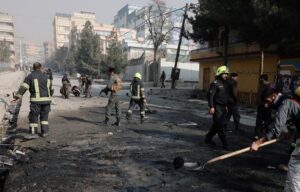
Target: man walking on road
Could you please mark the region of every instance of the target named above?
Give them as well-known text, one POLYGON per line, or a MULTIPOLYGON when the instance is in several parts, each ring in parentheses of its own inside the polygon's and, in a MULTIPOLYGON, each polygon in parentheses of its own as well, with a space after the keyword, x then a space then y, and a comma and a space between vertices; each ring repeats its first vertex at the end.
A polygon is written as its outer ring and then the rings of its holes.
POLYGON ((227 83, 228 83, 228 87, 229 95, 228 104, 227 123, 230 121, 231 116, 233 116, 234 123, 235 127, 235 130, 238 130, 240 125, 240 117, 238 103, 238 93, 237 84, 238 74, 236 73, 231 73, 230 76, 230 78, 227 83))
POLYGON ((62 86, 60 90, 60 92, 65 99, 68 99, 69 97, 71 85, 70 81, 68 77, 68 75, 69 74, 65 73, 62 79, 62 86))
MULTIPOLYGON (((275 90, 268 90, 265 94, 264 101, 264 105, 267 109, 272 105, 278 105, 278 110, 276 114, 275 120, 275 124, 272 124, 271 129, 267 130, 266 134, 262 138, 258 139, 250 146, 253 151, 257 151, 259 149, 260 145, 267 141, 275 138, 279 138, 282 134, 286 134, 287 136, 291 136, 290 131, 291 133, 291 128, 296 128, 296 133, 299 133, 300 129, 300 87, 298 87, 298 92, 296 88, 295 95, 295 99, 287 99, 283 100, 279 99, 280 95, 277 94, 275 90), (290 129, 287 128, 286 124, 288 120, 292 122, 294 126, 291 126, 290 129)), ((288 171, 284 191, 287 192, 299 192, 300 190, 300 138, 297 138, 296 142, 296 146, 291 155, 288 165, 288 171)))
POLYGON ((48 117, 50 110, 51 98, 51 94, 52 84, 47 74, 43 73, 41 70, 42 67, 40 63, 37 62, 33 64, 33 72, 28 75, 23 82, 14 98, 16 100, 20 99, 25 92, 29 89, 30 95, 30 102, 29 125, 29 133, 34 134, 38 134, 38 121, 40 117, 41 131, 41 136, 45 138, 48 134, 49 128, 48 117))
POLYGON ((110 68, 108 72, 109 72, 110 78, 106 88, 110 94, 109 98, 108 103, 105 109, 106 110, 105 115, 105 119, 103 123, 107 125, 109 124, 111 113, 112 108, 115 108, 116 114, 116 122, 111 125, 116 126, 120 126, 121 115, 120 102, 119 97, 119 93, 117 93, 121 90, 122 86, 122 82, 120 78, 116 73, 115 75, 115 70, 114 68, 110 68))
POLYGON ((164 71, 163 71, 160 77, 161 84, 161 88, 165 88, 165 84, 163 83, 165 83, 166 75, 164 71))
POLYGON ((209 113, 213 115, 213 124, 210 130, 205 137, 205 143, 209 144, 213 144, 212 138, 213 138, 217 133, 223 145, 223 149, 227 150, 228 149, 228 145, 226 137, 224 130, 225 127, 227 122, 226 117, 227 112, 228 96, 227 80, 229 72, 228 68, 226 66, 222 66, 217 69, 216 77, 217 75, 216 80, 211 83, 208 93, 208 97, 209 113))
POLYGON ((85 85, 86 87, 85 88, 86 92, 85 90, 86 93, 85 98, 91 98, 92 97, 91 92, 92 86, 92 82, 93 80, 91 76, 86 76, 85 85))
POLYGON ((129 120, 131 119, 132 111, 136 105, 138 105, 140 109, 140 112, 141 122, 144 122, 145 118, 145 106, 146 100, 145 96, 143 83, 141 82, 142 76, 140 73, 135 73, 133 80, 131 83, 130 88, 131 97, 126 117, 128 121, 129 120))

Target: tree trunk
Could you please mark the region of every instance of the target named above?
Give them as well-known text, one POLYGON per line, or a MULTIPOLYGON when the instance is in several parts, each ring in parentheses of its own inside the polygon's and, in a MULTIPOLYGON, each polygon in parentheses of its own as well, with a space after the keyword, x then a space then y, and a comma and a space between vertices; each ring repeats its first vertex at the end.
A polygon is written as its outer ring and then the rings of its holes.
POLYGON ((153 69, 153 86, 156 87, 158 86, 158 69, 157 54, 158 48, 154 48, 154 54, 153 69))
POLYGON ((263 74, 264 70, 264 49, 261 48, 260 53, 260 63, 259 68, 258 79, 257 94, 257 98, 256 96, 257 102, 259 98, 259 94, 258 96, 261 87, 260 78, 261 74, 263 74))

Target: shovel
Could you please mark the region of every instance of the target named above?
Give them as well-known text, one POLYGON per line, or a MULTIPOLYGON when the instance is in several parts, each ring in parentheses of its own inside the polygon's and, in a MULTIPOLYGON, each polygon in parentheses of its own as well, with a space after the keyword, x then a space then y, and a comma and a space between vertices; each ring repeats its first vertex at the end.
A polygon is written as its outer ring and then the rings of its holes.
MULTIPOLYGON (((196 171, 200 171, 204 169, 206 165, 219 161, 235 156, 236 156, 249 151, 251 150, 250 147, 248 147, 232 152, 216 157, 212 159, 211 159, 202 165, 198 162, 184 162, 183 158, 179 157, 176 157, 173 162, 175 169, 178 169, 184 166, 184 167, 191 168, 195 168, 192 170, 196 171)), ((275 143, 278 140, 274 139, 266 142, 265 142, 259 146, 261 147, 275 143)))

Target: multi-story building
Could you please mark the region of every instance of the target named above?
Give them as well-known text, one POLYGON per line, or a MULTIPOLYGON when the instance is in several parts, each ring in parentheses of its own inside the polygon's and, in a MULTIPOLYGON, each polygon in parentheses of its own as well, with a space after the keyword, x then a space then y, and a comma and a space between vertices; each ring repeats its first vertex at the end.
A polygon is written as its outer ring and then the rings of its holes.
POLYGON ((51 42, 45 41, 43 44, 44 50, 44 54, 45 60, 49 58, 51 58, 49 57, 53 54, 54 50, 53 44, 51 42))
POLYGON ((18 64, 21 68, 23 65, 25 60, 24 57, 25 54, 24 37, 17 36, 16 38, 15 36, 15 60, 16 64, 18 64))
POLYGON ((85 12, 81 11, 72 15, 67 14, 57 13, 54 19, 54 38, 55 50, 63 46, 68 47, 70 46, 70 41, 76 40, 83 29, 87 21, 90 21, 93 27, 95 34, 99 35, 100 39, 100 44, 103 55, 107 53, 107 49, 109 45, 109 39, 115 34, 119 42, 125 39, 133 39, 137 36, 135 30, 123 28, 115 27, 113 25, 105 24, 101 24, 96 22, 96 17, 95 13, 89 12, 85 12), (76 35, 75 39, 71 37, 71 29, 76 29, 76 35))
POLYGON ((25 41, 24 44, 24 57, 23 55, 24 61, 24 65, 32 65, 32 63, 37 62, 44 63, 45 58, 44 57, 44 51, 43 46, 33 42, 27 41, 25 41))
MULTIPOLYGON (((114 27, 123 27, 132 29, 136 30, 137 34, 137 38, 143 39, 147 39, 150 35, 149 31, 149 27, 147 25, 146 20, 148 20, 149 14, 149 6, 139 7, 126 4, 123 8, 122 7, 114 17, 114 27)), ((166 7, 163 12, 170 14, 166 14, 166 20, 163 31, 164 32, 174 27, 181 28, 184 11, 181 9, 168 8, 166 7)), ((171 44, 178 44, 179 34, 179 30, 171 30, 171 32, 166 43, 171 44)), ((150 20, 159 16, 159 11, 153 8, 150 15, 150 20)), ((183 46, 190 43, 185 39, 183 39, 183 46)), ((190 27, 187 23, 185 27, 190 27)))
POLYGON ((128 4, 126 5, 118 11, 117 15, 114 18, 114 26, 118 28, 134 28, 135 26, 135 21, 136 17, 135 15, 137 10, 140 10, 142 7, 135 6, 129 5, 128 4))
POLYGON ((56 13, 53 24, 54 28, 54 43, 55 49, 57 49, 63 46, 69 46, 69 36, 71 29, 71 19, 72 15, 68 14, 60 13, 56 13))
POLYGON ((4 13, 0 12, 0 41, 4 41, 7 43, 8 43, 11 53, 10 60, 10 67, 12 67, 13 68, 15 64, 15 50, 14 46, 15 44, 14 25, 14 20, 12 15, 11 17, 8 13, 4 13))
MULTIPOLYGON (((169 30, 174 27, 181 28, 184 13, 182 9, 164 8, 164 15, 167 16, 166 22, 162 29, 162 33, 170 32, 167 40, 160 45, 158 56, 158 67, 151 66, 154 59, 153 52, 153 42, 148 38, 150 35, 149 28, 146 22, 150 17, 151 22, 155 22, 154 18, 158 18, 159 12, 155 7, 152 9, 149 18, 149 6, 139 7, 127 5, 118 11, 117 15, 114 18, 114 23, 115 27, 123 27, 130 28, 136 31, 137 36, 135 40, 129 41, 125 40, 123 43, 123 52, 127 55, 129 60, 132 60, 131 64, 126 68, 125 78, 130 79, 132 75, 135 71, 139 71, 143 73, 144 79, 146 81, 157 81, 161 71, 164 70, 168 77, 170 76, 175 60, 179 38, 179 30, 169 30)), ((189 62, 189 55, 191 50, 196 48, 196 44, 185 39, 183 39, 177 67, 181 68, 181 80, 186 81, 197 81, 199 69, 197 64, 189 62)))

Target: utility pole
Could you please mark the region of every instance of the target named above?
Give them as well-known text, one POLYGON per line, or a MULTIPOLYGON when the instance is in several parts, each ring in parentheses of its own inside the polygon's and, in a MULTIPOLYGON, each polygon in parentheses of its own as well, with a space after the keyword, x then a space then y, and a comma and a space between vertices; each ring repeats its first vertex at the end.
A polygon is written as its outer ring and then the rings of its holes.
POLYGON ((185 21, 187 17, 187 12, 189 4, 187 3, 186 2, 185 11, 183 16, 183 20, 181 29, 180 33, 178 46, 176 56, 174 68, 172 70, 171 76, 172 80, 172 84, 171 88, 174 89, 175 89, 175 81, 178 80, 179 75, 179 69, 177 69, 177 65, 179 57, 181 44, 182 40, 182 38, 185 28, 185 21), (177 74, 178 74, 177 76, 176 74, 177 74))

